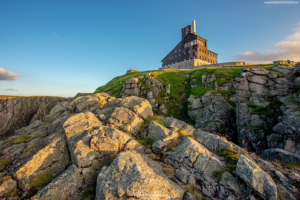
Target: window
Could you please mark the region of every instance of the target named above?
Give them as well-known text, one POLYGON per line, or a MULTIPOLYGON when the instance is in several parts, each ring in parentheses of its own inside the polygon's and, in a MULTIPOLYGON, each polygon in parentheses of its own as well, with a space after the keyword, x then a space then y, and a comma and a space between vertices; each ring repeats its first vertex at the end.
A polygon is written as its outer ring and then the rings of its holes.
POLYGON ((186 59, 183 60, 186 61, 186 59))
POLYGON ((180 48, 179 51, 180 53, 180 48))
POLYGON ((176 54, 176 51, 175 52, 176 54))
POLYGON ((181 56, 181 54, 178 55, 181 56))
POLYGON ((177 55, 174 56, 177 57, 177 55))
POLYGON ((186 52, 183 53, 186 54, 186 52))

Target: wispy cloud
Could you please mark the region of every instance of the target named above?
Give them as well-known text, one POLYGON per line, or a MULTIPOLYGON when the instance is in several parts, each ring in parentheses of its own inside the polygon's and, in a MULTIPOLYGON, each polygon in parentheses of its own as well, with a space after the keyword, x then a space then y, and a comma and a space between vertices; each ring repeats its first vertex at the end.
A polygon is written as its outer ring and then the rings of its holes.
POLYGON ((55 38, 59 38, 61 37, 54 32, 50 35, 55 38))
POLYGON ((288 36, 285 40, 278 43, 274 45, 273 50, 262 53, 259 52, 254 50, 252 51, 248 51, 243 54, 234 56, 235 58, 233 59, 240 61, 245 61, 251 63, 270 63, 277 60, 285 60, 300 61, 300 22, 295 30, 294 28, 294 33, 288 36))
POLYGON ((12 88, 9 88, 4 91, 12 91, 16 92, 19 91, 12 88))
POLYGON ((6 80, 10 80, 13 81, 18 79, 18 74, 17 74, 13 72, 6 71, 5 69, 1 68, 0 69, 0 81, 6 80))

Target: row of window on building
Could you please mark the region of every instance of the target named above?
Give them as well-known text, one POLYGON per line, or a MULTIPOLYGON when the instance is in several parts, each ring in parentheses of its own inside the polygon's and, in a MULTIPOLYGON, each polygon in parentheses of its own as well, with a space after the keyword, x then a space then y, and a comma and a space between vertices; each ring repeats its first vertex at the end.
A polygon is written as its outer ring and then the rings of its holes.
MULTIPOLYGON (((210 55, 214 57, 218 57, 214 54, 210 53, 207 54, 210 55)), ((169 60, 174 58, 172 57, 174 56, 168 58, 170 59, 169 60)), ((186 53, 186 52, 184 52, 184 56, 186 53)), ((177 55, 179 56, 181 56, 181 54, 177 55)), ((178 56, 176 55, 175 55, 176 58, 178 56)), ((189 53, 191 52, 189 51, 187 52, 189 53)), ((204 50, 201 51, 204 52, 204 50)), ((201 60, 201 55, 200 58, 201 60)), ((194 49, 194 51, 195 51, 195 50, 194 49)), ((175 52, 176 54, 176 51, 175 52)), ((206 51, 205 52, 206 54, 206 51)))
POLYGON ((205 42, 204 42, 200 40, 193 40, 193 41, 185 43, 184 46, 184 48, 186 48, 196 44, 198 44, 205 47, 205 42))

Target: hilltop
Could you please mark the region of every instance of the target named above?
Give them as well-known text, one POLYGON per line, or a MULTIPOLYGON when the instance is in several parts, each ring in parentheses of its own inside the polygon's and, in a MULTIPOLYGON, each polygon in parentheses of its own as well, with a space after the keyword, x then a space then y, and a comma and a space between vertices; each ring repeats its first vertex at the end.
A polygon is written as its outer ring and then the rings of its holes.
MULTIPOLYGON (((180 200, 211 199, 241 200, 246 199, 299 199, 300 167, 300 89, 300 64, 291 65, 230 66, 214 68, 203 68, 191 70, 173 70, 169 69, 127 73, 113 79, 105 85, 98 88, 93 94, 79 93, 73 98, 67 99, 46 100, 34 99, 38 102, 48 102, 49 107, 42 114, 12 131, 0 141, 0 197, 4 199, 100 199, 176 199, 180 200)), ((31 108, 29 99, 16 98, 0 101, 1 115, 7 116, 15 112, 7 112, 18 103, 31 108)), ((37 116, 35 112, 29 110, 32 116, 37 116)), ((13 116, 8 122, 15 121, 13 116)))

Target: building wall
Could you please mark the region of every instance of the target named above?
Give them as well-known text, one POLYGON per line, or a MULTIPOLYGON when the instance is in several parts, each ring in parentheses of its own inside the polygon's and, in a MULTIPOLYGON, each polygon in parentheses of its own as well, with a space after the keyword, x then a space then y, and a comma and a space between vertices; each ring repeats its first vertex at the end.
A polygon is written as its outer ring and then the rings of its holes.
POLYGON ((207 62, 202 60, 196 59, 193 59, 189 60, 178 63, 164 67, 162 68, 167 69, 193 69, 198 66, 203 65, 207 65, 211 64, 207 62))
POLYGON ((160 68, 161 69, 194 69, 208 67, 220 67, 224 66, 241 65, 251 65, 251 64, 243 62, 230 62, 222 63, 212 64, 202 60, 196 59, 192 59, 190 60, 189 60, 178 63, 168 66, 160 68))
POLYGON ((193 58, 201 60, 208 63, 215 64, 218 62, 218 56, 216 53, 212 52, 207 49, 207 40, 191 33, 190 33, 162 60, 162 67, 167 67, 165 66, 177 64, 180 62, 184 62, 186 60, 193 59, 193 58), (191 45, 191 42, 193 42, 193 45, 191 45), (194 42, 197 41, 197 43, 194 42))

